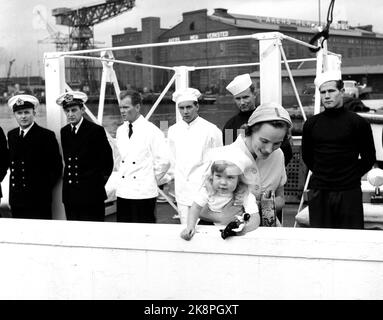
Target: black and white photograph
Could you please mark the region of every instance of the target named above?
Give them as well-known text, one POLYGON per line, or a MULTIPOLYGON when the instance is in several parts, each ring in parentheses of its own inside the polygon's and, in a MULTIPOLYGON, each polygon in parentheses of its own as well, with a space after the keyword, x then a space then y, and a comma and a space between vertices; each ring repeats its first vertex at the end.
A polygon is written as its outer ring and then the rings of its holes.
MULTIPOLYGON (((129 305, 140 318, 210 318, 224 316, 239 320, 254 308, 253 301, 382 300, 383 296, 383 22, 383 2, 376 0, 193 0, 1 0, 0 9, 0 300, 44 300, 137 301, 129 305)), ((263 308, 275 308, 267 303, 263 308)))

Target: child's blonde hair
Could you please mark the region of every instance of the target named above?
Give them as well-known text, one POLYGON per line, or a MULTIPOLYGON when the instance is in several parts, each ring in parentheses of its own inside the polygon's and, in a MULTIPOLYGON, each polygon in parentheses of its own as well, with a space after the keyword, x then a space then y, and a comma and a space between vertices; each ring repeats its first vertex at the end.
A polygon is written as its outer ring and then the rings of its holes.
POLYGON ((233 193, 234 200, 243 199, 243 195, 248 194, 249 190, 248 184, 242 171, 238 167, 238 166, 231 162, 223 160, 214 161, 210 168, 210 172, 207 176, 205 180, 205 186, 208 192, 209 196, 213 195, 217 192, 213 188, 213 179, 214 173, 223 173, 227 168, 232 166, 237 168, 239 172, 238 177, 238 181, 237 186, 233 193))

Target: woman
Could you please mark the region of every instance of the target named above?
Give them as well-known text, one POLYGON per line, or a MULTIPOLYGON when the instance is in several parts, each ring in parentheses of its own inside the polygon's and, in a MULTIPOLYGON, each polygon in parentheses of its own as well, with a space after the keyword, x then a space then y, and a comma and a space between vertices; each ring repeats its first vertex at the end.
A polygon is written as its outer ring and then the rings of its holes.
MULTIPOLYGON (((275 192, 275 203, 276 211, 281 210, 285 204, 284 197, 284 185, 287 179, 284 162, 284 155, 280 148, 284 138, 292 126, 292 122, 288 113, 282 106, 276 103, 266 103, 259 106, 252 114, 249 119, 247 124, 243 126, 244 134, 239 135, 235 142, 229 146, 235 147, 237 151, 246 155, 251 161, 252 165, 245 170, 245 174, 251 191, 256 197, 259 202, 263 193, 271 192, 275 192)), ((234 215, 234 211, 237 210, 235 206, 227 206, 224 210, 224 218, 216 216, 213 222, 228 223, 234 215)), ((203 216, 207 217, 204 211, 203 216)))

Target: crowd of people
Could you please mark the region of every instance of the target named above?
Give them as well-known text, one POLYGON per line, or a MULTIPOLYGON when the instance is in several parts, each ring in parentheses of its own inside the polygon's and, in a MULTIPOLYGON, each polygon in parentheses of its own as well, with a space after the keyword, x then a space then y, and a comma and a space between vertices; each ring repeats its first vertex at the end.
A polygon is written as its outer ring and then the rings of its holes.
MULTIPOLYGON (((197 223, 226 225, 236 217, 249 215, 238 234, 243 234, 264 225, 259 204, 263 195, 272 192, 279 226, 284 205, 284 186, 287 180, 286 167, 293 155, 290 141, 292 122, 287 110, 278 103, 266 103, 256 106, 254 88, 249 73, 234 78, 227 87, 239 112, 226 123, 222 131, 215 125, 199 116, 199 89, 189 88, 174 92, 173 97, 182 118, 169 128, 167 139, 161 130, 141 115, 142 98, 138 92, 128 90, 120 92, 119 107, 124 122, 116 131, 116 144, 120 156, 116 164, 104 128, 84 118, 86 94, 78 91, 64 92, 56 101, 66 115, 68 124, 60 130, 62 154, 54 132, 39 126, 35 120, 37 100, 34 96, 25 94, 15 95, 7 102, 18 124, 6 137, 0 127, 0 181, 10 170, 9 203, 13 218, 40 219, 51 219, 52 191, 62 176, 62 199, 67 220, 105 221, 105 185, 115 167, 116 172, 117 222, 156 223, 155 211, 159 188, 174 180, 178 216, 183 227, 181 237, 188 241, 194 236, 197 223)), ((309 118, 303 126, 302 147, 303 160, 312 173, 309 184, 309 213, 311 226, 323 228, 363 228, 363 210, 360 178, 372 168, 376 161, 373 137, 369 123, 343 104, 343 85, 340 72, 328 71, 316 77, 315 84, 319 90, 324 111, 309 118)))

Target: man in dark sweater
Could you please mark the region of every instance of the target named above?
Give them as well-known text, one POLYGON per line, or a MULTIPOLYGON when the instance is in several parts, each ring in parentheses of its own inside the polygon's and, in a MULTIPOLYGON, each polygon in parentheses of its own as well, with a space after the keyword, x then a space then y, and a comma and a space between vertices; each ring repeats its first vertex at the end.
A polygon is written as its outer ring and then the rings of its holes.
MULTIPOLYGON (((239 110, 238 114, 229 119, 223 128, 223 141, 225 145, 230 144, 235 141, 240 132, 240 129, 242 125, 247 123, 254 110, 256 109, 256 104, 255 88, 252 82, 249 74, 243 74, 236 77, 230 82, 226 88, 233 96, 235 103, 239 110)), ((290 144, 288 135, 286 135, 280 148, 283 151, 285 159, 285 166, 287 166, 293 156, 291 144, 290 144)))
POLYGON ((325 108, 323 112, 313 116, 307 120, 303 127, 302 142, 302 154, 303 160, 312 173, 309 183, 308 199, 310 223, 310 227, 328 228, 363 229, 364 225, 361 184, 361 177, 372 168, 376 160, 374 142, 370 124, 363 118, 354 112, 346 109, 343 104, 343 84, 340 71, 328 71, 318 76, 314 82, 319 89, 322 102, 325 108))

